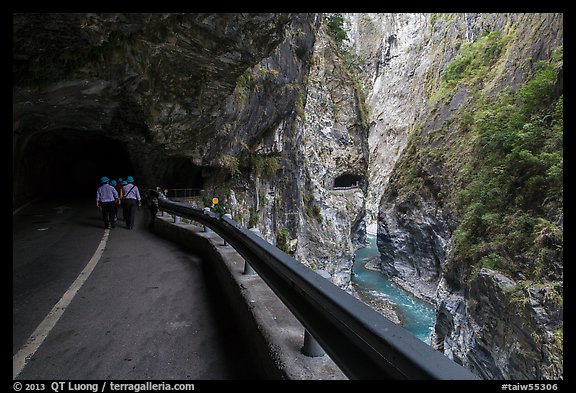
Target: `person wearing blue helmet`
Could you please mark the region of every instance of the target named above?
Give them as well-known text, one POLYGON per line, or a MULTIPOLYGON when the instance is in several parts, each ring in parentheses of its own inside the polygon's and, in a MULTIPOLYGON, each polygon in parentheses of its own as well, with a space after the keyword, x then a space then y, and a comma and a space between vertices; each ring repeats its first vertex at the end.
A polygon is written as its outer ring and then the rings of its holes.
POLYGON ((122 180, 120 186, 120 190, 118 191, 120 196, 120 204, 122 211, 122 220, 126 221, 125 220, 126 214, 125 205, 124 200, 125 202, 123 187, 129 183, 125 180, 122 180))
POLYGON ((138 187, 134 184, 134 180, 132 176, 128 176, 126 179, 127 184, 123 186, 124 202, 124 216, 126 223, 126 227, 133 230, 136 207, 141 207, 141 198, 140 193, 138 187))
POLYGON ((117 191, 119 195, 119 196, 121 200, 123 196, 122 193, 123 179, 121 178, 120 177, 114 186, 117 191))
MULTIPOLYGON (((114 209, 114 217, 113 224, 115 225, 117 221, 117 212, 119 203, 115 203, 114 206, 113 211, 114 209)), ((116 189, 117 193, 118 192, 117 188, 117 184, 116 180, 110 180, 109 184, 116 189)), ((120 200, 122 196, 119 194, 118 200, 120 200)))
POLYGON ((118 194, 116 190, 113 186, 109 184, 110 180, 108 177, 105 176, 101 178, 101 186, 97 189, 96 202, 96 206, 101 209, 104 223, 104 228, 107 229, 115 227, 115 217, 114 212, 115 206, 119 201, 118 194))
MULTIPOLYGON (((120 205, 121 207, 121 203, 123 199, 122 186, 123 188, 123 182, 122 178, 119 178, 118 181, 114 181, 114 179, 111 183, 111 185, 113 181, 115 184, 113 185, 119 195, 119 199, 120 201, 117 206, 120 205)), ((124 218, 124 216, 122 216, 122 221, 124 218)), ((122 215, 123 213, 123 208, 122 210, 122 215)))

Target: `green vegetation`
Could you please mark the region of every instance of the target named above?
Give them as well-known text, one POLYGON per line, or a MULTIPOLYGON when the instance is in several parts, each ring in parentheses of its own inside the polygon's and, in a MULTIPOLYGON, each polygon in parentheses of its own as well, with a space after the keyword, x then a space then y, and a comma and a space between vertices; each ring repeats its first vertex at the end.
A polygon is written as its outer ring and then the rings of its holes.
POLYGON ((303 194, 304 207, 306 215, 311 218, 315 219, 319 224, 323 222, 323 217, 321 214, 321 210, 316 201, 313 194, 310 190, 305 190, 303 194))
POLYGON ((286 227, 282 227, 277 231, 276 236, 277 238, 276 243, 276 247, 286 253, 289 253, 289 246, 290 236, 289 229, 286 227))
POLYGON ((453 255, 456 261, 471 269, 479 261, 484 266, 511 273, 520 271, 529 279, 537 281, 555 273, 554 265, 562 265, 563 234, 554 222, 562 212, 563 190, 563 157, 562 153, 563 137, 563 96, 555 97, 557 75, 562 66, 561 52, 550 62, 538 62, 536 75, 515 94, 503 92, 495 99, 482 98, 477 101, 473 117, 473 128, 478 137, 476 145, 475 164, 468 170, 469 184, 459 192, 457 208, 462 221, 455 233, 453 255))
POLYGON ((229 210, 229 206, 222 203, 218 203, 212 207, 211 211, 215 213, 222 214, 222 215, 228 213, 230 209, 229 210))
POLYGON ((498 31, 493 31, 489 33, 486 33, 475 42, 462 44, 461 53, 446 68, 442 78, 444 83, 448 86, 453 86, 458 83, 465 80, 472 81, 476 80, 486 74, 488 69, 499 57, 509 38, 508 36, 504 36, 498 31))
POLYGON ((504 36, 497 31, 485 34, 475 42, 463 45, 460 54, 446 67, 439 89, 431 100, 434 108, 425 124, 416 124, 410 134, 405 151, 390 179, 391 184, 403 201, 416 206, 422 198, 436 201, 456 228, 450 254, 451 264, 467 282, 473 281, 482 267, 498 270, 517 280, 529 282, 554 281, 561 273, 563 257, 563 234, 557 223, 563 211, 563 97, 556 83, 563 66, 562 47, 548 61, 536 62, 534 76, 515 92, 505 88, 497 94, 484 87, 499 76, 511 36, 504 36), (457 92, 467 101, 447 117, 448 101, 443 99, 457 92))
POLYGON ((250 163, 251 162, 252 171, 256 177, 262 177, 269 178, 276 174, 280 167, 280 157, 273 155, 256 154, 251 157, 250 163))
POLYGON ((481 268, 497 270, 514 279, 518 284, 510 291, 510 301, 521 307, 527 299, 527 287, 547 282, 549 296, 556 301, 562 291, 552 284, 562 276, 563 254, 563 233, 557 222, 563 214, 563 97, 557 81, 563 66, 562 47, 548 61, 535 63, 533 77, 513 92, 508 87, 495 94, 491 81, 500 80, 509 38, 493 32, 462 48, 462 52, 446 69, 436 97, 452 97, 456 92, 465 100, 461 106, 452 106, 447 99, 433 100, 433 108, 423 124, 416 124, 409 135, 406 148, 390 178, 390 184, 395 193, 389 196, 400 202, 398 211, 404 206, 418 206, 422 200, 434 201, 448 223, 454 227, 453 242, 445 267, 455 279, 460 279, 469 284, 475 280, 481 268))
POLYGON ((365 60, 353 51, 349 44, 347 46, 348 34, 345 28, 346 20, 342 14, 335 13, 333 14, 327 14, 324 18, 324 24, 329 35, 336 45, 339 54, 345 65, 354 87, 358 101, 360 113, 360 121, 363 126, 368 127, 369 108, 366 102, 366 95, 362 89, 362 85, 360 81, 363 73, 363 67, 365 64, 365 60))
POLYGON ((232 217, 233 220, 241 225, 242 225, 244 220, 244 216, 242 211, 236 211, 232 217))
POLYGON ((327 14, 324 19, 327 31, 330 36, 334 41, 340 49, 343 45, 344 41, 348 40, 348 36, 346 30, 344 29, 345 19, 342 14, 338 13, 331 14, 327 14))
POLYGON ((255 82, 254 78, 250 70, 246 70, 237 80, 236 82, 236 86, 240 89, 250 89, 253 85, 255 82))
POLYGON ((306 211, 307 215, 308 215, 315 218, 319 224, 323 222, 323 218, 321 214, 321 210, 319 206, 315 203, 311 205, 311 212, 310 210, 310 206, 307 206, 306 211))
POLYGON ((433 29, 438 20, 442 20, 449 23, 454 21, 454 20, 458 14, 456 13, 431 13, 430 16, 430 21, 432 29, 433 29))
MULTIPOLYGON (((256 67, 256 72, 260 79, 275 79, 279 77, 280 73, 280 71, 269 66, 263 66, 259 64, 256 67)), ((252 84, 249 86, 252 86, 253 82, 252 84)))
POLYGON ((236 82, 236 87, 234 91, 238 102, 240 105, 244 105, 246 98, 247 93, 252 87, 255 83, 255 79, 250 69, 241 74, 238 78, 236 82))
POLYGON ((238 178, 241 174, 239 167, 240 169, 240 162, 238 157, 233 156, 224 154, 219 158, 219 162, 221 166, 225 169, 231 174, 233 178, 238 178))
POLYGON ((213 192, 208 195, 203 195, 203 203, 204 207, 210 207, 212 212, 220 214, 225 214, 230 212, 231 208, 229 204, 225 199, 220 197, 218 192, 213 192), (214 204, 212 200, 214 196, 218 197, 219 201, 217 204, 214 204))
POLYGON ((248 228, 254 228, 259 222, 259 216, 257 212, 256 212, 254 208, 250 207, 249 210, 249 215, 248 228))
POLYGON ((353 78, 353 82, 356 95, 358 99, 358 104, 360 120, 360 124, 365 127, 369 127, 369 107, 367 103, 367 99, 366 95, 363 90, 361 85, 357 78, 353 78))
POLYGON ((510 35, 503 35, 498 31, 486 32, 485 34, 476 41, 469 43, 463 43, 459 54, 453 61, 449 63, 442 75, 441 86, 430 98, 430 102, 433 103, 449 95, 453 92, 455 87, 462 84, 469 85, 479 84, 492 75, 490 71, 494 68, 511 39, 510 35))
POLYGON ((220 165, 226 169, 231 172, 237 171, 239 168, 239 159, 236 157, 229 155, 224 154, 220 157, 219 161, 220 165))
POLYGON ((262 210, 262 208, 265 208, 266 201, 267 191, 265 187, 260 187, 258 190, 258 195, 257 195, 260 208, 259 210, 262 210))
POLYGON ((550 366, 547 371, 549 375, 563 375, 563 328, 561 327, 554 331, 552 337, 548 340, 549 342, 547 350, 550 361, 550 366))
POLYGON ((295 105, 296 105, 296 111, 298 116, 304 124, 306 122, 305 111, 305 95, 300 86, 298 84, 297 93, 297 97, 295 105))

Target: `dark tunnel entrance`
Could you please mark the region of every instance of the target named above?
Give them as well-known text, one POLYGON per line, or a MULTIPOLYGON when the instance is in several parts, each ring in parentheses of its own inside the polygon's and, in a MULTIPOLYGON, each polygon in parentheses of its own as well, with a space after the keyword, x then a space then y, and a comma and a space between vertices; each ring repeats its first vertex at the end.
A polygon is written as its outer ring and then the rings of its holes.
POLYGON ((182 157, 172 157, 164 163, 164 173, 162 177, 162 189, 200 190, 204 188, 203 167, 193 164, 190 159, 182 157))
POLYGON ((362 187, 363 177, 358 175, 350 174, 347 173, 342 175, 335 178, 334 183, 334 188, 345 188, 362 187))
POLYGON ((121 143, 94 132, 63 129, 43 133, 39 133, 32 137, 22 151, 19 157, 14 157, 14 204, 36 197, 57 196, 76 197, 85 198, 94 196, 102 176, 106 176, 112 179, 134 174, 134 168, 125 149, 121 143))

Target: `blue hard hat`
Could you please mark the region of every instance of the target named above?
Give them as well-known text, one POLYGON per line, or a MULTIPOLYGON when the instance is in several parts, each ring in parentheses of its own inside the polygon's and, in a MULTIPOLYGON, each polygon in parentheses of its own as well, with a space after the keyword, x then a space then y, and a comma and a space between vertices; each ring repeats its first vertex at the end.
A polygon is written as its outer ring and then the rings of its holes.
POLYGON ((115 186, 116 186, 117 182, 115 180, 111 180, 110 183, 110 185, 115 186))
POLYGON ((119 177, 118 182, 122 182, 123 180, 124 179, 120 178, 119 177))
POLYGON ((122 181, 122 185, 127 185, 128 184, 127 181, 122 181))
POLYGON ((108 181, 111 180, 107 177, 105 176, 101 178, 101 182, 104 183, 110 182, 108 181))
POLYGON ((128 176, 126 180, 127 180, 128 183, 132 183, 134 180, 132 176, 128 176))

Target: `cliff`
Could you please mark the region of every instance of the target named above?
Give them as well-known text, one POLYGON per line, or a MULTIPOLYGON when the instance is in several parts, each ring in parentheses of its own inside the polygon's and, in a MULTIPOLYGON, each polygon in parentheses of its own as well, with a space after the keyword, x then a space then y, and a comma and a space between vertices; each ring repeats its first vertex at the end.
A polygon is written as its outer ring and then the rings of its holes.
MULTIPOLYGON (((437 305, 438 318, 434 338, 436 347, 484 378, 558 378, 562 372, 562 180, 562 68, 562 14, 428 14, 427 15, 360 17, 357 29, 380 35, 372 69, 372 97, 381 96, 376 90, 388 92, 380 117, 372 120, 370 135, 375 135, 371 145, 371 163, 389 161, 382 177, 382 195, 378 210, 378 243, 383 271, 402 286, 437 305), (381 20, 374 29, 374 20, 381 20)), ((361 42, 356 45, 361 50, 369 45, 361 42)))
POLYGON ((248 227, 256 226, 264 238, 312 269, 321 269, 330 273, 335 284, 349 291, 353 254, 364 231, 365 182, 368 158, 366 138, 366 128, 363 124, 353 77, 343 63, 338 51, 318 19, 309 19, 304 23, 294 20, 287 30, 285 39, 272 54, 245 72, 233 95, 227 99, 231 108, 241 108, 233 123, 249 131, 268 122, 275 109, 269 107, 272 101, 276 107, 287 107, 279 121, 268 125, 261 139, 251 140, 238 137, 231 146, 240 147, 237 152, 231 151, 220 158, 221 169, 205 182, 206 189, 221 199, 221 205, 232 213, 235 220, 248 227), (335 189, 336 180, 345 176, 353 176, 359 186, 344 190, 335 189))

